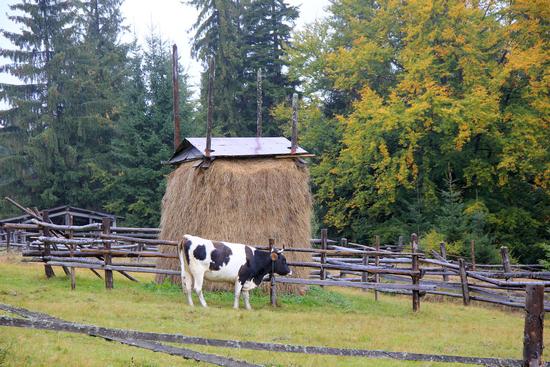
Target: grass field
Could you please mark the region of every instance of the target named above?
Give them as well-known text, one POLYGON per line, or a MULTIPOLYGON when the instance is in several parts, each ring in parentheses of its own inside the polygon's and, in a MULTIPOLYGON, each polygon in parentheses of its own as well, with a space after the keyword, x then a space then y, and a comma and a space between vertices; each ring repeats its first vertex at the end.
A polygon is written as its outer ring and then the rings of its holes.
MULTIPOLYGON (((179 288, 168 284, 156 286, 150 276, 139 276, 140 283, 133 283, 115 273, 115 289, 107 292, 102 281, 86 270, 77 270, 77 289, 70 292, 70 282, 60 269, 56 270, 57 277, 47 280, 40 265, 20 262, 20 257, 0 255, 0 302, 47 313, 71 321, 144 331, 178 333, 195 336, 268 342, 425 353, 520 359, 522 354, 523 314, 489 307, 472 306, 465 307, 455 302, 422 302, 420 313, 412 313, 410 297, 382 295, 377 303, 373 299, 373 294, 358 291, 312 288, 306 296, 280 296, 282 307, 272 310, 267 295, 257 292, 251 295, 253 311, 232 310, 232 295, 228 293, 205 293, 210 309, 188 307, 179 288)), ((83 335, 0 327, 0 366, 202 366, 200 364, 83 335)), ((460 365, 304 355, 188 346, 192 349, 268 365, 280 366, 465 366, 460 365)))

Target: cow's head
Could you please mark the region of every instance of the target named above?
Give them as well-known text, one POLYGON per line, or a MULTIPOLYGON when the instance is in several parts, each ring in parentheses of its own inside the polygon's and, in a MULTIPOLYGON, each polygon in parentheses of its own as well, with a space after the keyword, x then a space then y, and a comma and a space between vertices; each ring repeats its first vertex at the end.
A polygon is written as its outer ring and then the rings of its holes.
POLYGON ((283 250, 279 250, 273 249, 271 253, 271 259, 274 263, 274 271, 275 273, 283 276, 288 275, 292 275, 292 271, 290 269, 288 265, 285 257, 283 254, 283 250))

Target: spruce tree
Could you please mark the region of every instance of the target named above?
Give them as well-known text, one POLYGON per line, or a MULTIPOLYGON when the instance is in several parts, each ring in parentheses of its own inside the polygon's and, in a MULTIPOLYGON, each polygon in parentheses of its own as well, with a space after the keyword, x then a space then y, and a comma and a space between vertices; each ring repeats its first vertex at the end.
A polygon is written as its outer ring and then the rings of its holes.
POLYGON ((466 218, 464 214, 464 205, 462 201, 462 196, 461 192, 456 186, 456 181, 453 179, 451 170, 449 168, 446 180, 447 187, 441 190, 442 202, 438 211, 436 214, 436 222, 439 232, 445 234, 446 238, 446 241, 453 243, 462 242, 467 229, 467 225, 466 218))
POLYGON ((256 100, 256 75, 258 70, 262 71, 263 108, 264 130, 266 135, 282 135, 282 130, 280 126, 275 125, 275 121, 271 115, 271 109, 276 105, 284 101, 292 94, 294 86, 283 72, 284 68, 288 66, 285 60, 285 47, 290 41, 291 31, 295 21, 299 15, 297 8, 286 4, 283 0, 248 0, 243 3, 242 31, 243 35, 242 51, 245 62, 243 68, 243 90, 241 96, 241 115, 248 125, 244 127, 248 134, 255 132, 256 100))
MULTIPOLYGON (((73 19, 75 6, 73 2, 51 0, 23 1, 10 6, 10 10, 15 13, 8 18, 22 27, 19 32, 2 31, 3 36, 12 43, 13 47, 0 49, 0 55, 11 61, 0 67, 0 71, 8 73, 20 79, 22 83, 13 84, 7 83, 0 83, 0 97, 9 103, 10 108, 0 112, 0 169, 3 173, 0 182, 0 190, 5 194, 13 195, 23 203, 41 206, 48 202, 48 194, 45 189, 51 184, 43 179, 40 164, 46 162, 55 162, 60 146, 57 137, 57 128, 62 120, 65 104, 62 95, 62 87, 65 71, 63 67, 69 62, 69 56, 77 41, 73 19)), ((0 205, 0 213, 8 213, 14 211, 1 200, 0 205)))
MULTIPOLYGON (((296 7, 290 6, 281 0, 246 0, 242 1, 200 0, 192 0, 187 2, 201 11, 194 27, 195 35, 192 54, 206 66, 210 57, 215 59, 214 106, 214 131, 219 134, 230 136, 254 136, 256 128, 256 76, 259 69, 263 75, 263 118, 265 122, 264 135, 280 135, 282 130, 271 116, 271 109, 292 94, 294 85, 283 72, 287 65, 284 57, 285 47, 290 39, 291 30, 298 13, 296 7)), ((208 69, 202 75, 201 88, 202 116, 206 115, 206 108, 208 69)))
POLYGON ((195 34, 192 49, 193 56, 202 62, 205 69, 201 78, 201 97, 202 115, 206 117, 208 71, 207 66, 211 57, 215 62, 214 101, 214 109, 213 113, 215 133, 230 136, 242 135, 244 132, 242 126, 242 117, 239 112, 238 105, 242 80, 242 38, 240 22, 241 5, 239 1, 231 0, 191 0, 187 3, 194 6, 199 10, 198 19, 194 26, 195 34))
MULTIPOLYGON (((158 226, 160 218, 160 204, 164 192, 165 178, 171 169, 161 163, 169 158, 173 150, 173 133, 172 129, 173 113, 172 74, 170 47, 160 36, 152 33, 148 38, 144 52, 135 46, 130 61, 131 75, 125 87, 125 102, 112 144, 116 166, 112 172, 101 171, 95 176, 102 186, 106 210, 125 216, 125 224, 140 226, 158 226)), ((194 129, 194 109, 190 100, 191 96, 185 75, 179 74, 180 96, 180 118, 183 136, 197 135, 199 132, 194 129)))

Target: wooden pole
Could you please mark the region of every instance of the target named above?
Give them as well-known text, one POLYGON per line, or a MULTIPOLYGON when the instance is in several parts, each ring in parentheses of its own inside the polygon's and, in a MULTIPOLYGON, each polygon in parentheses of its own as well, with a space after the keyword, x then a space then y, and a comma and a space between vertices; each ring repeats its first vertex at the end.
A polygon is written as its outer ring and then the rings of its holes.
MULTIPOLYGON (((348 241, 347 238, 342 237, 340 240, 340 246, 345 247, 349 246, 348 245, 348 241)), ((343 271, 340 271, 340 278, 344 277, 343 271)))
MULTIPOLYGON (((52 267, 52 266, 46 264, 44 267, 45 269, 45 274, 47 278, 55 277, 55 273, 52 267)), ((51 251, 49 242, 45 242, 44 245, 44 255, 46 256, 50 256, 51 251)), ((44 210, 42 214, 42 217, 43 221, 48 222, 49 220, 49 215, 48 211, 44 210)), ((42 227, 42 232, 45 237, 49 237, 50 236, 50 232, 49 228, 45 227, 42 227)))
POLYGON ((538 367, 543 365, 542 357, 543 349, 544 303, 544 285, 527 285, 526 288, 525 311, 524 343, 523 356, 523 367, 538 367))
MULTIPOLYGON (((363 254, 362 259, 362 264, 363 266, 367 266, 368 264, 369 258, 367 254, 363 254)), ((365 283, 366 282, 368 281, 367 274, 369 274, 365 271, 363 271, 361 277, 361 282, 365 283)), ((363 289, 363 291, 367 292, 367 289, 363 289)))
POLYGON ((399 236, 398 239, 398 248, 400 251, 403 247, 404 240, 403 236, 399 236))
MULTIPOLYGON (((376 235, 375 238, 375 248, 378 253, 380 250, 380 236, 376 235)), ((375 265, 377 268, 380 264, 380 259, 379 255, 376 255, 375 258, 375 265)), ((380 279, 380 277, 378 273, 375 273, 375 283, 379 283, 380 279)), ((378 301, 378 292, 376 289, 374 292, 375 300, 378 301)))
POLYGON ((298 94, 294 93, 292 97, 292 107, 293 111, 292 116, 292 127, 291 148, 291 154, 295 154, 297 149, 297 134, 298 112, 298 94))
MULTIPOLYGON (((418 252, 418 239, 417 234, 413 233, 411 236, 411 243, 413 255, 412 256, 412 271, 419 271, 419 259, 417 254, 418 252)), ((420 307, 420 292, 417 290, 412 290, 412 299, 413 311, 415 312, 419 311, 420 307)), ((416 286, 420 285, 420 276, 416 275, 412 275, 412 284, 416 286)))
POLYGON ((179 77, 178 68, 178 61, 177 46, 175 43, 173 46, 172 61, 172 72, 173 94, 173 111, 174 133, 174 150, 177 149, 180 143, 180 139, 181 135, 180 130, 179 102, 179 84, 178 75, 179 77))
MULTIPOLYGON (((326 272, 325 268, 326 262, 326 253, 321 253, 321 258, 320 256, 321 263, 320 276, 320 280, 325 280, 326 278, 326 272)), ((321 247, 323 250, 327 250, 328 238, 328 231, 325 227, 324 229, 321 229, 321 247)))
MULTIPOLYGON (((445 261, 447 258, 446 246, 445 242, 440 242, 440 248, 441 256, 445 261)), ((445 273, 447 272, 445 268, 443 268, 443 273, 444 271, 443 277, 443 281, 447 282, 449 279, 448 275, 445 273)))
MULTIPOLYGON (((111 242, 105 240, 104 247, 106 253, 104 257, 104 263, 106 267, 112 265, 112 257, 110 253, 111 247, 111 242)), ((113 274, 112 270, 105 270, 105 285, 108 290, 113 289, 113 274)), ((110 234, 111 230, 111 218, 102 218, 102 225, 104 234, 110 234)))
POLYGON ((262 125, 263 119, 262 110, 263 106, 262 85, 262 74, 261 69, 258 69, 257 72, 257 128, 256 137, 261 137, 262 135, 262 125))
POLYGON ((464 305, 469 305, 470 301, 469 289, 468 286, 467 279, 467 275, 465 266, 464 261, 461 257, 459 260, 459 271, 461 283, 462 290, 463 300, 464 305))
POLYGON ((500 249, 502 259, 503 269, 505 273, 510 273, 512 272, 510 264, 510 261, 508 249, 506 246, 502 246, 500 249))
POLYGON ((211 147, 211 143, 213 112, 213 86, 215 75, 215 64, 214 57, 211 57, 209 61, 208 80, 208 96, 207 124, 206 147, 205 152, 205 156, 210 159, 211 147))
POLYGON ((476 266, 475 249, 475 240, 472 239, 470 243, 470 250, 471 256, 472 270, 475 271, 476 271, 476 266))
MULTIPOLYGON (((75 268, 74 266, 70 267, 70 268, 71 290, 75 290, 76 286, 75 275, 75 268)), ((73 216, 70 214, 66 214, 65 220, 65 224, 71 226, 73 225, 73 216)), ((69 247, 70 253, 70 257, 74 257, 74 252, 76 248, 76 244, 70 244, 69 247)), ((73 232, 74 231, 70 230, 66 233, 68 233, 67 238, 72 240, 73 236, 73 232)))
MULTIPOLYGON (((273 260, 271 263, 271 268, 270 289, 270 298, 272 308, 277 306, 277 302, 276 287, 274 267, 275 267, 275 263, 273 260)), ((269 243, 270 253, 274 251, 275 249, 275 243, 274 239, 270 238, 269 243)))
POLYGON ((6 229, 5 231, 6 235, 6 252, 9 253, 10 253, 11 247, 11 231, 6 229))

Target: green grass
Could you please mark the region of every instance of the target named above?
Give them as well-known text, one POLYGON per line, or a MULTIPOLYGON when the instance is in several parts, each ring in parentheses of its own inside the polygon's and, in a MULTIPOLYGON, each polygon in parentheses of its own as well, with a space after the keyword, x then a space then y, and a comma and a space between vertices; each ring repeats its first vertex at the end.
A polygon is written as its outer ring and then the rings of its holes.
MULTIPOLYGON (((374 302, 372 293, 352 290, 330 290, 312 287, 306 296, 279 296, 281 307, 273 309, 269 306, 269 297, 257 289, 251 296, 253 311, 232 310, 233 295, 227 292, 207 292, 205 296, 210 307, 206 309, 186 306, 180 288, 169 284, 155 285, 151 276, 139 276, 140 283, 132 283, 116 273, 114 290, 106 291, 102 281, 86 270, 77 269, 77 289, 70 292, 70 282, 60 269, 56 269, 57 277, 48 280, 44 276, 43 267, 35 264, 20 263, 20 258, 2 256, 0 260, 0 302, 47 313, 67 320, 105 326, 156 332, 180 333, 195 336, 268 342, 425 353, 508 358, 520 359, 522 351, 523 316, 521 312, 508 312, 496 308, 473 306, 465 307, 455 302, 422 302, 420 313, 412 313, 410 297, 380 295, 380 301, 374 302)), ((122 345, 83 335, 0 327, 0 366, 80 365, 85 366, 130 366, 201 365, 174 357, 122 345)), ((409 362, 263 352, 195 346, 182 346, 257 363, 278 366, 453 366, 448 364, 409 362)))

